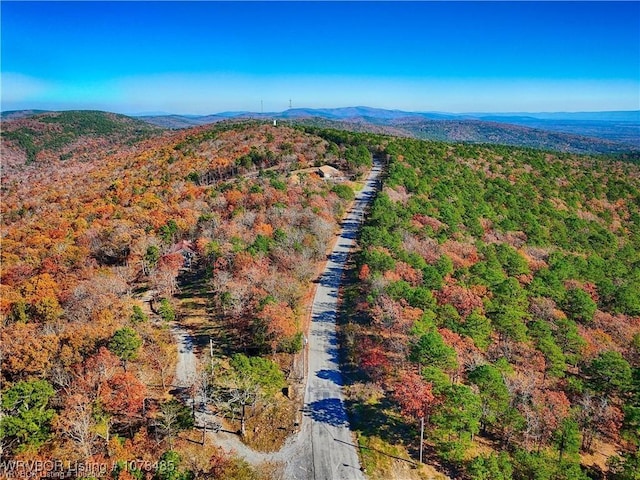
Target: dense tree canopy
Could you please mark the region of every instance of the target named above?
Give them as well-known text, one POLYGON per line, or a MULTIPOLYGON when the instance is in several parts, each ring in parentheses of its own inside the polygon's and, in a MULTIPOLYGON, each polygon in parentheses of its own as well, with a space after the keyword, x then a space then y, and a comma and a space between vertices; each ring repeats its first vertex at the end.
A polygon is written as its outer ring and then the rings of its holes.
MULTIPOLYGON (((640 330, 637 308, 640 240, 640 171, 636 165, 603 159, 496 146, 451 145, 394 138, 383 148, 389 163, 383 189, 374 202, 361 234, 356 270, 360 283, 352 287, 348 330, 354 363, 364 365, 368 380, 385 389, 412 426, 414 420, 395 384, 417 371, 433 392, 427 432, 439 455, 464 469, 470 478, 586 478, 581 455, 590 452, 596 441, 628 453, 638 450, 638 437, 627 433, 638 427, 634 375, 640 366, 633 340, 640 330), (413 307, 410 323, 380 321, 381 305, 388 305, 390 297, 396 312, 413 307), (500 442, 493 452, 468 459, 477 435, 500 442)), ((361 401, 375 404, 376 396, 361 401)))
MULTIPOLYGON (((185 399, 168 393, 174 379, 177 349, 168 324, 182 321, 195 278, 206 305, 202 328, 218 331, 218 360, 228 360, 238 392, 244 388, 245 400, 260 397, 265 405, 283 404, 284 371, 290 370, 294 354, 301 348, 305 306, 311 281, 349 201, 354 198, 355 181, 371 162, 370 142, 347 138, 335 144, 303 130, 257 122, 223 123, 179 131, 162 131, 125 117, 92 111, 39 115, 3 125, 2 246, 0 301, 4 417, 0 426, 5 455, 14 455, 29 445, 29 455, 82 460, 106 455, 113 464, 128 458, 158 458, 168 446, 179 454, 189 445, 178 439, 176 427, 192 428, 180 418, 185 399), (323 164, 340 169, 347 178, 338 184, 323 180, 316 169, 323 164), (37 395, 44 400, 27 408, 8 402, 19 392, 25 399, 37 395)), ((202 467, 207 474, 237 468, 247 479, 251 468, 234 463, 222 452, 202 467)), ((212 384, 197 383, 191 390, 199 389, 208 409, 215 410, 212 384)), ((181 472, 191 479, 189 467, 181 463, 181 472)), ((126 469, 116 469, 116 474, 128 478, 126 469)))
MULTIPOLYGON (((139 130, 122 117, 91 114, 48 115, 33 122, 27 119, 3 131, 3 152, 11 153, 2 184, 3 235, 0 298, 3 391, 0 429, 7 454, 75 459, 108 458, 116 464, 135 457, 171 460, 178 468, 157 473, 157 478, 188 478, 197 468, 185 464, 187 444, 178 440, 177 429, 191 427, 169 391, 177 353, 167 323, 181 320, 181 304, 192 292, 178 281, 196 275, 206 296, 206 328, 222 345, 190 390, 210 408, 226 403, 232 416, 257 398, 276 403, 293 353, 301 347, 307 291, 357 184, 350 181, 339 185, 321 179, 314 169, 328 163, 354 179, 370 165, 372 152, 387 162, 384 182, 361 232, 352 288, 344 295, 346 357, 363 370, 362 382, 374 384, 361 406, 392 420, 378 434, 398 444, 414 444, 416 417, 425 417, 427 441, 435 454, 469 478, 584 478, 584 454, 603 445, 622 454, 609 458, 610 474, 624 479, 637 463, 640 398, 640 172, 637 166, 619 161, 509 147, 438 143, 312 128, 273 127, 260 122, 226 123, 180 131, 139 130), (60 131, 69 133, 64 142, 55 138, 60 131)), ((218 452, 201 461, 197 475, 253 478, 249 468, 218 452)), ((113 475, 130 478, 124 468, 113 475)))

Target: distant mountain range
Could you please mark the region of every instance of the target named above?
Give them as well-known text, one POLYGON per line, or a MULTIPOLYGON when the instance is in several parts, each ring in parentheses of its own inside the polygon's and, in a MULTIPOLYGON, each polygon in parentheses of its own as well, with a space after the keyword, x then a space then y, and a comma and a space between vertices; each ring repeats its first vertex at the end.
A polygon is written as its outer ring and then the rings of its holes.
POLYGON ((286 110, 282 112, 271 112, 261 113, 246 111, 223 112, 210 115, 180 115, 159 113, 132 115, 141 118, 185 118, 191 121, 213 117, 220 118, 241 117, 264 118, 293 118, 316 117, 340 120, 356 118, 371 118, 391 120, 402 118, 453 119, 465 119, 507 121, 538 121, 542 120, 567 121, 616 122, 623 122, 640 123, 640 110, 624 111, 582 112, 552 112, 532 113, 524 112, 502 113, 459 113, 437 112, 415 112, 383 109, 361 106, 355 107, 327 108, 295 108, 286 110))
POLYGON ((317 109, 305 108, 295 108, 280 112, 259 113, 246 111, 236 112, 226 112, 203 116, 187 115, 147 115, 137 117, 150 123, 167 128, 183 128, 221 121, 231 118, 248 118, 304 121, 308 123, 312 118, 326 126, 331 126, 327 121, 341 123, 335 127, 411 136, 425 139, 490 143, 503 143, 511 145, 521 145, 580 153, 614 153, 640 151, 640 111, 522 113, 468 113, 458 114, 442 112, 411 112, 358 106, 353 107, 317 109))
MULTIPOLYGON (((251 119, 276 120, 352 130, 382 133, 432 140, 513 145, 576 153, 613 154, 640 154, 640 111, 517 113, 476 113, 412 112, 358 106, 354 107, 316 109, 308 108, 295 108, 280 112, 259 113, 246 111, 224 112, 208 115, 141 114, 133 116, 150 124, 170 129, 181 129, 233 119, 251 119)), ((2 112, 2 120, 18 119, 42 113, 42 111, 24 111, 2 112)))

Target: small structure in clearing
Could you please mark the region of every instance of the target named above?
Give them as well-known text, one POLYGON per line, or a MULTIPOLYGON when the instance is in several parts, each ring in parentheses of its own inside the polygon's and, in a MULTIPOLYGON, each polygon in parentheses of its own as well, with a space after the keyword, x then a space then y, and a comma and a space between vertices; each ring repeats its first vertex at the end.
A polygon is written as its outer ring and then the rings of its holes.
POLYGON ((329 165, 325 165, 318 167, 317 172, 321 178, 325 179, 340 180, 344 180, 345 176, 343 172, 329 165))
POLYGON ((182 240, 171 247, 168 254, 180 253, 184 258, 183 269, 190 269, 194 258, 195 258, 196 254, 192 241, 186 240, 182 240))

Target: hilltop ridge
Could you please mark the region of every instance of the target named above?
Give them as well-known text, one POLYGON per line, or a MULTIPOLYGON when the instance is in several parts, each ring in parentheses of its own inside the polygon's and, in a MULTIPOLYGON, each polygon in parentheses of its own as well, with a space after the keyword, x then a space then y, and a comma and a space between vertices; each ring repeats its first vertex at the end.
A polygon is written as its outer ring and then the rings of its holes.
MULTIPOLYGON (((589 112, 532 112, 482 113, 417 112, 361 106, 333 108, 293 108, 280 112, 227 111, 203 115, 156 113, 135 114, 128 117, 165 129, 180 129, 237 119, 277 120, 359 131, 364 131, 432 140, 524 146, 572 153, 635 154, 640 153, 640 110, 589 112)), ((56 114, 38 110, 2 111, 2 122, 56 114)))
POLYGON ((575 153, 623 153, 640 152, 640 111, 529 113, 477 113, 413 112, 358 106, 339 108, 294 108, 279 112, 258 113, 254 112, 226 112, 203 116, 167 115, 137 117, 150 123, 167 128, 187 128, 194 125, 212 123, 231 118, 244 118, 312 122, 325 126, 331 126, 331 121, 338 128, 402 135, 416 138, 454 142, 460 141, 523 146, 575 153))
POLYGON ((67 111, 57 112, 21 111, 3 113, 2 132, 2 157, 10 165, 55 159, 67 160, 75 156, 86 158, 108 146, 118 146, 118 148, 127 148, 140 141, 162 132, 161 128, 138 119, 115 113, 88 110, 86 111, 67 111))
MULTIPOLYGON (((90 428, 124 438, 131 456, 161 458, 158 442, 183 454, 192 447, 185 439, 203 438, 190 421, 161 431, 154 428, 178 408, 191 419, 191 405, 175 388, 177 347, 169 327, 178 321, 193 339, 193 358, 212 369, 197 369, 204 405, 233 432, 241 429, 242 406, 223 396, 243 378, 260 397, 247 414, 244 444, 256 449, 280 446, 294 428, 300 405, 291 385, 301 379, 300 353, 309 313, 307 302, 337 228, 374 158, 386 171, 357 241, 359 249, 341 308, 345 319, 341 340, 349 373, 344 378, 350 426, 356 433, 364 469, 392 479, 400 462, 377 459, 374 450, 413 462, 418 458, 415 409, 404 402, 403 384, 424 395, 430 462, 454 478, 479 479, 476 473, 499 461, 523 477, 531 468, 570 469, 575 479, 582 470, 607 469, 607 458, 632 467, 634 416, 639 399, 630 371, 637 371, 640 312, 638 241, 639 165, 593 156, 537 151, 530 148, 445 143, 321 128, 306 124, 237 119, 180 130, 151 129, 137 120, 102 112, 69 112, 7 121, 4 125, 23 130, 40 149, 33 162, 4 169, 1 199, 3 233, 0 308, 4 359, 2 377, 10 398, 26 388, 41 388, 48 410, 42 414, 36 435, 23 435, 21 410, 8 409, 9 456, 25 446, 55 458, 79 458, 78 441, 65 434, 82 411, 90 428), (559 464, 556 439, 562 425, 568 425, 575 449, 559 464), (603 362, 614 359, 620 386, 613 392, 599 378, 603 362), (611 421, 601 429, 596 411, 585 403, 603 389, 610 405, 601 410, 611 421), (489 387, 498 389, 501 403, 481 409, 489 387), (490 386, 476 377, 488 369, 490 386), (588 455, 591 449, 603 453, 593 462, 588 455), (91 375, 103 366, 104 378, 91 375)), ((304 412, 322 422, 336 421, 335 410, 320 401, 304 412)), ((87 451, 107 456, 111 445, 96 435, 86 440, 87 451)), ((3 141, 3 149, 26 157, 15 140, 3 141)), ((231 468, 240 461, 218 451, 216 459, 231 468)), ((208 433, 207 442, 215 444, 218 434, 208 433)))

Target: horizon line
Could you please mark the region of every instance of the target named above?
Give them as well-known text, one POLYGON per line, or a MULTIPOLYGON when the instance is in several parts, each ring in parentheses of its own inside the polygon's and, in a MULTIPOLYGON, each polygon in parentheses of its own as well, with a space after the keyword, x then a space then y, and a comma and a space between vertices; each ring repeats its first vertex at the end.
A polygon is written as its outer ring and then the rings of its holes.
POLYGON ((395 108, 372 107, 364 105, 355 105, 351 106, 329 107, 297 107, 289 108, 279 111, 262 112, 247 110, 225 110, 203 114, 189 113, 180 113, 160 111, 138 112, 128 112, 102 109, 98 108, 73 108, 53 109, 31 108, 21 108, 6 110, 0 110, 0 114, 27 111, 34 111, 46 113, 53 112, 82 111, 99 111, 107 113, 114 113, 132 117, 151 116, 179 116, 202 117, 220 115, 224 114, 265 116, 303 110, 312 111, 358 109, 365 109, 413 114, 440 114, 461 116, 466 115, 520 115, 534 114, 538 115, 547 114, 595 114, 618 113, 640 113, 640 109, 616 110, 575 110, 513 111, 458 111, 460 112, 441 110, 406 110, 395 108))

